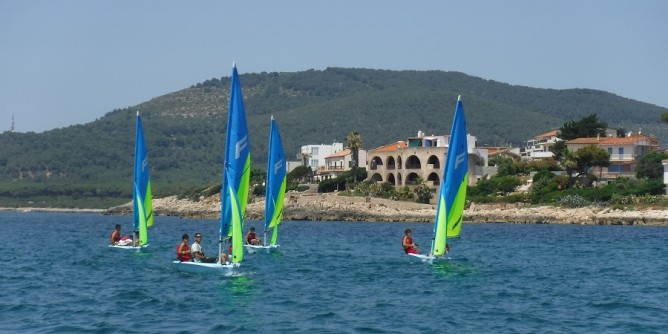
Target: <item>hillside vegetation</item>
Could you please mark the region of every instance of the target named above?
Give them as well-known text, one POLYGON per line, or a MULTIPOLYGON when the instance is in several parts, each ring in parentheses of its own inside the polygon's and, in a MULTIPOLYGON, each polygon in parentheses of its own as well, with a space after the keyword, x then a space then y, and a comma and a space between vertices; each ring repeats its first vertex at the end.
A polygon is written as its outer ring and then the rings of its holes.
MULTIPOLYGON (((357 130, 363 139, 363 148, 370 149, 414 135, 420 130, 428 134, 447 134, 450 130, 456 98, 461 94, 465 109, 469 133, 478 137, 478 145, 519 145, 535 135, 560 127, 564 122, 595 113, 611 126, 657 135, 664 143, 668 138, 660 117, 665 108, 590 89, 554 90, 515 86, 453 72, 431 71, 395 71, 360 69, 330 68, 323 71, 310 70, 301 72, 242 74, 241 79, 250 131, 251 156, 255 168, 265 169, 270 115, 274 115, 280 126, 287 156, 295 159, 301 145, 343 142, 350 131, 357 130)), ((111 111, 93 122, 39 133, 0 133, 0 206, 59 206, 104 207, 130 200, 136 110, 142 114, 149 155, 154 193, 161 196, 185 189, 218 183, 220 179, 229 97, 229 77, 211 79, 182 90, 164 95, 135 106, 111 111)))

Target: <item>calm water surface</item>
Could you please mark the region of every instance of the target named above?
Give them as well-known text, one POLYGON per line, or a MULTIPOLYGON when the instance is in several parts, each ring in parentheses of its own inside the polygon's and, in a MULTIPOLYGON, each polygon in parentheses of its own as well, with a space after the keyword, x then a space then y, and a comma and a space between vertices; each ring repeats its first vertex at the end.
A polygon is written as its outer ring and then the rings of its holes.
MULTIPOLYGON (((157 217, 155 227, 150 230, 150 251, 142 253, 107 248, 107 238, 115 223, 122 223, 124 235, 131 230, 131 217, 54 213, 0 213, 0 230, 5 238, 0 249, 6 260, 0 273, 2 296, 0 300, 0 332, 68 333, 72 332, 129 333, 214 332, 271 333, 475 333, 481 332, 508 333, 668 333, 668 228, 628 226, 593 226, 465 224, 461 238, 454 241, 450 261, 429 265, 411 262, 403 253, 400 244, 404 228, 410 227, 417 242, 428 246, 433 228, 429 223, 284 222, 278 254, 246 254, 241 268, 231 276, 180 273, 170 264, 182 233, 204 233, 203 246, 209 255, 217 252, 217 221, 157 217)), ((259 222, 248 222, 246 226, 254 226, 263 231, 259 222)))

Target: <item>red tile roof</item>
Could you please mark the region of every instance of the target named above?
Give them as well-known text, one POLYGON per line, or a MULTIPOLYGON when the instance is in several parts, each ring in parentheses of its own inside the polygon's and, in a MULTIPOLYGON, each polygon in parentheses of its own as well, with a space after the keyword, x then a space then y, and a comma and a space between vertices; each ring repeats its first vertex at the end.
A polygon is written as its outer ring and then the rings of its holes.
POLYGON ((407 147, 407 143, 403 141, 397 141, 397 142, 379 147, 375 149, 369 151, 370 153, 373 152, 394 152, 399 149, 407 147))
POLYGON ((325 157, 325 159, 329 158, 340 157, 344 157, 350 154, 351 154, 351 150, 347 148, 340 151, 325 157))
POLYGON ((553 130, 546 133, 538 135, 534 138, 546 138, 555 137, 558 135, 558 131, 560 130, 553 130))

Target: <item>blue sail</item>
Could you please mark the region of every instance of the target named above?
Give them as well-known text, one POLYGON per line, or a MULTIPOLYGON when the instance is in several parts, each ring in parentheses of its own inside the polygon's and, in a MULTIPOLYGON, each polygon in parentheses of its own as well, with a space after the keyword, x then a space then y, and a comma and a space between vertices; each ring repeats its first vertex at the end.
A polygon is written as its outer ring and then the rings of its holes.
POLYGON ((434 256, 441 256, 446 253, 447 237, 455 237, 460 235, 465 201, 468 176, 468 152, 466 124, 462 102, 458 97, 444 169, 443 174, 444 183, 441 186, 441 190, 439 195, 436 218, 434 226, 434 239, 431 252, 434 256))
POLYGON ((265 234, 264 238, 265 244, 267 239, 266 234, 269 229, 273 229, 271 241, 270 245, 276 245, 278 232, 278 226, 281 222, 282 218, 287 180, 286 163, 285 155, 277 123, 276 123, 272 115, 270 126, 269 150, 268 154, 267 173, 266 187, 265 210, 265 234))
POLYGON ((148 158, 144 137, 143 125, 139 113, 137 112, 136 130, 135 153, 133 193, 133 222, 134 230, 138 233, 140 246, 148 244, 148 227, 153 226, 152 192, 151 187, 148 158))
POLYGON ((224 166, 224 173, 230 176, 224 175, 222 183, 221 200, 221 238, 226 235, 231 236, 230 223, 232 219, 232 209, 229 205, 230 201, 226 196, 226 190, 229 185, 236 192, 242 217, 245 216, 249 188, 250 170, 250 145, 248 137, 248 129, 243 98, 237 68, 233 65, 230 90, 230 102, 228 116, 227 131, 224 166))

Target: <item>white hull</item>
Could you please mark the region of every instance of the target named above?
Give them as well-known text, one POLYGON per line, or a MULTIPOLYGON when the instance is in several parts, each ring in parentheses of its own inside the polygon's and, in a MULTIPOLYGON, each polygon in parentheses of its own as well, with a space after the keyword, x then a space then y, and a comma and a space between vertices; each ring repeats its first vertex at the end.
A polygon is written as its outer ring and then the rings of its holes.
POLYGON ((243 246, 245 247, 247 252, 250 253, 254 253, 259 252, 264 250, 268 253, 269 253, 279 247, 281 245, 271 245, 267 246, 257 245, 251 245, 247 244, 243 246))
POLYGON ((126 249, 140 251, 145 249, 150 245, 148 244, 142 246, 124 245, 110 245, 107 247, 111 248, 122 249, 126 249))
POLYGON ((443 256, 439 256, 437 257, 432 255, 418 254, 414 254, 408 253, 409 256, 419 259, 422 263, 426 263, 431 264, 436 260, 445 260, 450 259, 447 255, 443 256))
POLYGON ((237 268, 241 265, 238 263, 231 263, 227 264, 213 263, 189 262, 191 261, 183 262, 175 260, 174 259, 173 263, 178 269, 185 272, 198 273, 231 273, 235 267, 237 268))

